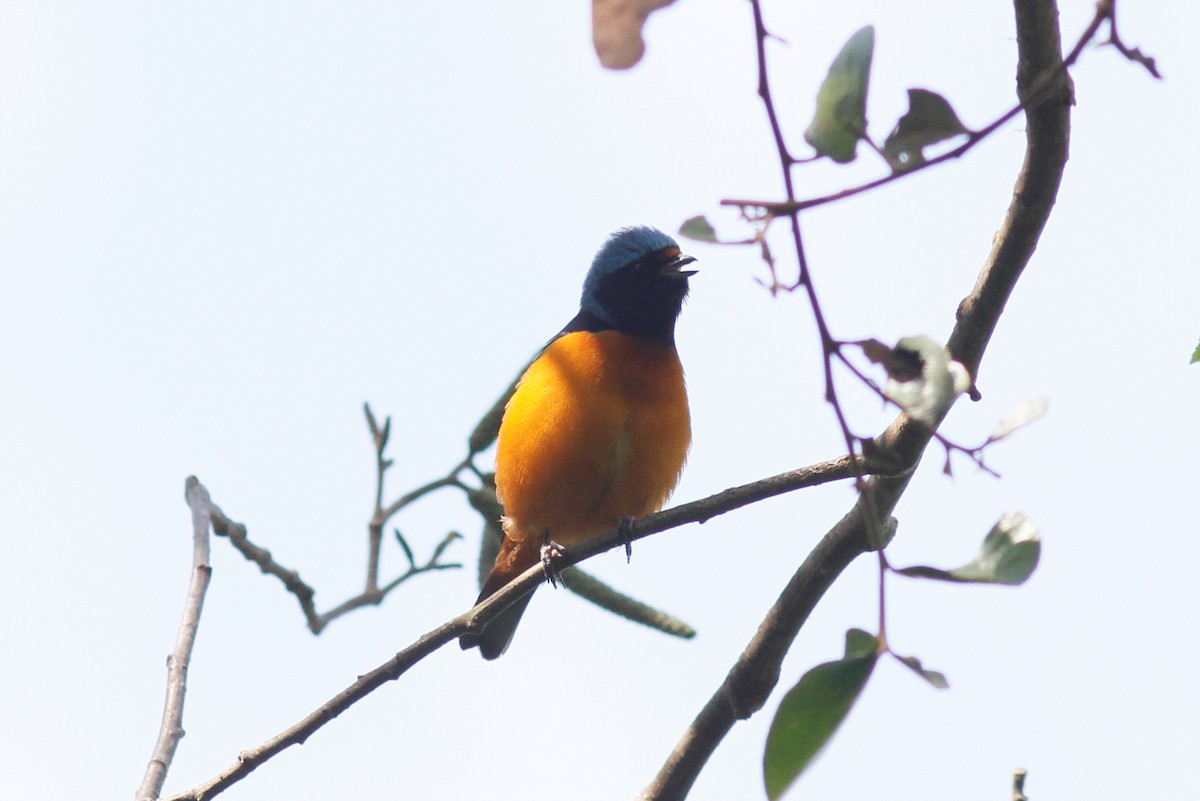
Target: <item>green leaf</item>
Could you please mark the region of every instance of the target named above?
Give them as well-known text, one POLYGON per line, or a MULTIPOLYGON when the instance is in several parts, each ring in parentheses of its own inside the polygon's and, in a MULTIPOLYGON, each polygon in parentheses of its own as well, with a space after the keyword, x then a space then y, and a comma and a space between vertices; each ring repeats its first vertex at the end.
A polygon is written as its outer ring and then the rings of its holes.
POLYGON ((394 536, 404 553, 407 559, 410 568, 416 568, 415 556, 410 546, 398 528, 394 530, 394 536))
POLYGON ((696 635, 696 629, 681 619, 626 595, 577 567, 573 566, 563 569, 559 577, 564 587, 597 605, 629 620, 653 628, 670 635, 688 639, 696 635))
POLYGON ((838 729, 862 691, 877 661, 879 650, 878 639, 863 630, 853 629, 847 632, 845 656, 840 660, 819 665, 808 671, 783 699, 771 725, 764 754, 764 779, 769 800, 778 799, 796 780, 838 729))
POLYGON ((1040 558, 1040 534, 1035 523, 1019 512, 1008 512, 996 523, 986 537, 979 552, 971 562, 949 571, 926 566, 916 566, 896 570, 900 575, 954 582, 1005 584, 1014 586, 1022 584, 1033 574, 1040 558))
POLYGON ((845 639, 844 654, 844 659, 850 659, 877 655, 879 651, 879 641, 877 637, 862 629, 854 628, 847 631, 845 639))
POLYGON ((996 429, 988 438, 988 442, 994 442, 1007 437, 1017 430, 1033 422, 1045 414, 1047 407, 1047 402, 1045 398, 1035 398, 1023 402, 1002 419, 996 429))
POLYGON ((935 428, 958 396, 970 387, 970 377, 963 365, 951 359, 946 349, 928 337, 919 336, 901 339, 894 350, 919 361, 920 368, 918 377, 899 377, 890 372, 885 392, 889 398, 899 405, 909 416, 935 428))
POLYGON ((1194 364, 1200 362, 1200 344, 1198 344, 1191 357, 1190 364, 1194 364))
POLYGON ((883 151, 896 172, 911 169, 925 161, 923 148, 952 137, 970 132, 959 119, 948 101, 939 94, 923 89, 908 89, 909 109, 886 139, 883 151))
POLYGON ((857 142, 866 134, 866 100, 874 42, 874 27, 866 26, 855 33, 846 43, 833 62, 819 90, 815 115, 804 136, 806 141, 821 155, 828 156, 838 163, 847 163, 855 159, 857 142))
POLYGON ((704 215, 697 215, 686 220, 680 227, 678 233, 682 236, 694 240, 709 243, 720 243, 715 230, 704 215))
POLYGON ((933 686, 938 689, 946 689, 950 686, 944 674, 940 672, 927 669, 923 667, 919 659, 915 657, 903 657, 893 654, 899 661, 933 686))

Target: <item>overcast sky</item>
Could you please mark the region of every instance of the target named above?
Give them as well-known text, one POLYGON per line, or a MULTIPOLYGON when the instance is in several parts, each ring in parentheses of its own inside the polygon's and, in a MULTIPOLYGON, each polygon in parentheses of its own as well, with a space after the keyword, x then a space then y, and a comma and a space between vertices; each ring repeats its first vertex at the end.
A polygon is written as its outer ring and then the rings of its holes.
MULTIPOLYGON (((0 19, 0 600, 7 612, 0 669, 0 771, 9 798, 130 798, 151 752, 192 555, 183 479, 194 473, 255 540, 317 588, 322 610, 360 589, 375 477, 361 403, 394 418, 389 498, 442 474, 463 457, 467 433, 527 358, 573 315, 593 251, 614 227, 641 222, 669 230, 704 212, 729 236, 746 235, 722 197, 779 197, 781 184, 756 82, 749 3, 683 0, 650 20, 646 60, 629 73, 603 72, 594 59, 587 3, 458 4, 375 2, 2 2, 0 19)), ((1047 231, 998 328, 979 377, 984 400, 955 407, 945 433, 973 445, 1023 399, 1048 397, 1047 417, 988 454, 999 481, 961 462, 948 480, 933 450, 900 506, 892 563, 951 566, 968 560, 994 520, 1015 508, 1039 522, 1046 542, 1039 572, 1020 590, 890 581, 889 636, 894 647, 947 674, 952 689, 935 692, 895 664, 882 664, 838 738, 793 792, 793 798, 943 800, 1006 798, 1012 769, 1028 768, 1031 798, 1172 798, 1194 785, 1196 739, 1196 455, 1200 448, 1200 367, 1186 364, 1199 335, 1196 221, 1197 10, 1190 4, 1122 2, 1122 36, 1159 58, 1164 83, 1109 50, 1089 50, 1079 64, 1071 164, 1047 231)), ((613 552, 586 569, 697 626, 697 638, 681 642, 610 616, 566 592, 539 591, 508 655, 492 664, 447 647, 227 793, 231 799, 424 798, 625 799, 643 787, 725 674, 798 562, 854 500, 848 485, 799 493, 637 543, 631 565, 613 552)), ((424 576, 313 638, 289 595, 220 540, 191 674, 184 738, 166 789, 175 793, 211 776, 473 601, 479 522, 459 495, 446 491, 395 520, 422 557, 451 529, 466 536, 449 554, 467 569, 424 576)), ((700 267, 677 336, 692 399, 694 444, 678 502, 840 454, 840 435, 822 393, 818 342, 802 297, 769 297, 755 251, 685 243, 700 267)), ((803 218, 810 258, 831 327, 841 339, 947 336, 1009 201, 1024 142, 1019 119, 961 160, 803 218)), ((1014 32, 1008 3, 765 2, 776 94, 791 146, 798 154, 824 69, 851 32, 872 22, 877 42, 867 116, 879 140, 903 111, 908 86, 941 91, 968 126, 981 127, 1013 103, 1014 32)), ((693 790, 696 801, 761 797, 760 758, 771 711, 807 667, 839 656, 846 628, 876 629, 874 560, 859 560, 829 594, 794 647, 766 711, 735 728, 693 790)), ((796 172, 801 195, 816 195, 883 174, 867 153, 848 169, 819 164, 796 172)), ((846 375, 838 383, 858 434, 876 434, 891 415, 846 375)), ((1072 43, 1091 17, 1092 3, 1064 0, 1063 36, 1072 43)), ((384 553, 386 575, 404 567, 394 545, 384 553)))

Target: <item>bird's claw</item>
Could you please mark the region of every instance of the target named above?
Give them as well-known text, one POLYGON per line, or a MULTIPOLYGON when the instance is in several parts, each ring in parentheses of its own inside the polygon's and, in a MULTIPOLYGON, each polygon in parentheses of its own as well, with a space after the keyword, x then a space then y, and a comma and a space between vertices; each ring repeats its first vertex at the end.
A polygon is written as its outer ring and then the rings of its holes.
POLYGON ((558 586, 558 571, 553 563, 556 558, 561 558, 565 553, 564 547, 551 539, 547 531, 543 536, 543 543, 540 550, 540 558, 547 583, 551 584, 556 590, 558 586))
POLYGON ((617 525, 617 532, 623 544, 628 563, 631 561, 632 549, 634 517, 629 515, 625 515, 620 518, 617 525))

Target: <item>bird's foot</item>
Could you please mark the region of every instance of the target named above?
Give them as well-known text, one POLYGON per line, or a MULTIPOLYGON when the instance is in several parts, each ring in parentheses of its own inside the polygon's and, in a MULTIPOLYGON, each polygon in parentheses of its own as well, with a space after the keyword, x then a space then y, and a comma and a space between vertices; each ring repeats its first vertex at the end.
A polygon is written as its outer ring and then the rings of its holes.
POLYGON ((628 564, 631 560, 632 550, 634 517, 629 515, 625 515, 618 521, 617 530, 619 536, 624 545, 624 548, 628 564))
POLYGON ((540 558, 547 583, 550 583, 556 590, 558 586, 558 571, 554 564, 554 560, 565 555, 565 548, 550 538, 549 532, 544 532, 543 537, 543 543, 540 550, 540 558))

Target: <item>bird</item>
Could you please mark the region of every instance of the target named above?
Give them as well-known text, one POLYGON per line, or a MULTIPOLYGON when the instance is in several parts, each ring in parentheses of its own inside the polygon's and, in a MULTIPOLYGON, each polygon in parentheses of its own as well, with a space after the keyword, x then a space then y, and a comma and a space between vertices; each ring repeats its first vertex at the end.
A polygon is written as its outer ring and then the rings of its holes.
MULTIPOLYGON (((522 375, 504 411, 498 437, 495 471, 496 494, 503 508, 503 543, 475 604, 482 602, 540 560, 549 568, 551 554, 618 525, 627 531, 632 519, 661 509, 680 480, 691 442, 691 424, 684 374, 675 344, 675 326, 688 292, 694 257, 684 255, 674 238, 650 226, 631 226, 613 232, 596 253, 585 278, 578 312, 547 345, 522 375)), ((532 592, 505 609, 480 632, 461 636, 462 649, 478 647, 484 659, 496 659, 506 651, 532 592)))

